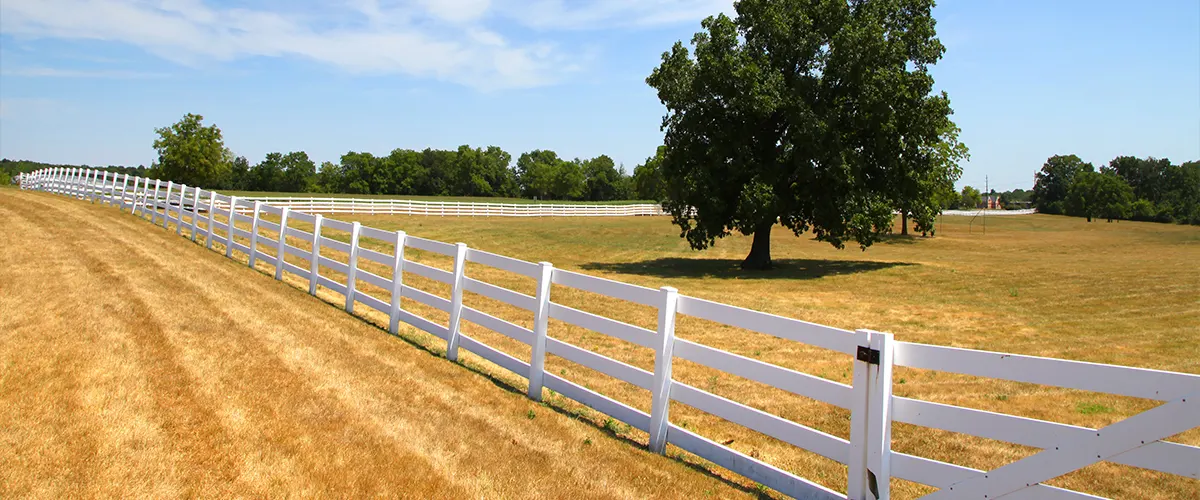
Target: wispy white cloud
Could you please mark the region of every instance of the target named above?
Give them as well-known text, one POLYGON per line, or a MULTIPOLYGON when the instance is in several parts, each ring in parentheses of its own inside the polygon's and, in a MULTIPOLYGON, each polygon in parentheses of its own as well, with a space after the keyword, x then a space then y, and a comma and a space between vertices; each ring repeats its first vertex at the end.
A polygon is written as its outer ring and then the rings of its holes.
POLYGON ((722 12, 733 13, 733 0, 604 0, 588 2, 581 2, 570 0, 503 0, 503 5, 497 6, 507 16, 528 27, 546 30, 573 30, 610 29, 616 27, 649 27, 681 23, 692 23, 698 25, 703 18, 722 12))
MULTIPOLYGON (((712 13, 730 10, 732 0, 602 0, 585 3, 563 0, 347 0, 315 7, 270 1, 248 4, 256 7, 218 6, 205 0, 5 0, 0 3, 0 32, 21 38, 45 38, 112 41, 132 45, 170 61, 191 66, 255 57, 297 57, 356 73, 405 75, 457 83, 480 89, 532 87, 559 82, 587 62, 595 50, 564 47, 549 38, 552 31, 654 26, 682 22, 695 22, 712 13), (492 25, 519 26, 516 33, 500 33, 492 25)), ((43 76, 106 77, 136 77, 133 73, 41 69, 30 70, 43 76)))
POLYGON ((83 70, 42 67, 26 67, 22 68, 0 70, 0 75, 26 77, 71 78, 129 79, 162 78, 169 76, 165 73, 119 70, 83 70))
POLYGON ((340 23, 324 29, 322 17, 242 8, 217 8, 198 0, 6 0, 0 4, 0 32, 21 37, 101 40, 127 43, 174 62, 190 65, 260 56, 305 58, 354 72, 383 74, 394 73, 438 79, 483 89, 538 86, 558 81, 570 67, 567 56, 553 43, 515 43, 474 23, 489 7, 486 0, 437 1, 381 5, 378 1, 360 0, 341 7, 356 10, 364 19, 357 23, 340 23))

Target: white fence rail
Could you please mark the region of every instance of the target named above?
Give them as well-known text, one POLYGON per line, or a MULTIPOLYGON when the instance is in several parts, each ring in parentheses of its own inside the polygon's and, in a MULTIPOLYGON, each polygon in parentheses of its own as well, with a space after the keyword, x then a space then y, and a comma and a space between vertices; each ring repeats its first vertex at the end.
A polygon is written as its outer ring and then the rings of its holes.
POLYGON ((667 215, 658 204, 623 204, 617 205, 583 204, 519 203, 447 202, 374 198, 312 197, 249 197, 244 199, 251 201, 261 201, 272 206, 310 213, 337 214, 345 213, 358 214, 450 216, 493 217, 560 217, 585 216, 650 216, 667 215))
POLYGON ((670 288, 652 289, 553 268, 550 263, 531 263, 474 249, 325 218, 287 207, 232 197, 168 182, 89 170, 53 168, 22 176, 20 186, 118 206, 166 228, 173 221, 177 231, 211 248, 214 241, 225 246, 226 257, 240 251, 253 266, 258 260, 274 266, 276 280, 289 273, 308 280, 310 294, 322 286, 345 296, 345 310, 353 312, 355 301, 389 316, 392 333, 402 322, 446 340, 449 359, 466 349, 530 381, 529 397, 540 399, 543 386, 650 434, 650 450, 661 453, 669 443, 796 499, 889 499, 891 478, 899 478, 939 488, 929 498, 1096 498, 1041 483, 1102 460, 1200 480, 1200 448, 1162 440, 1200 425, 1200 379, 1198 375, 900 342, 889 334, 865 330, 849 331, 685 296, 670 288), (892 366, 903 366, 1157 400, 1166 403, 1100 430, 901 397, 892 395, 892 366), (854 360, 851 386, 674 337, 676 316, 692 316, 838 352, 854 360), (669 413, 673 400, 849 466, 847 491, 840 493, 671 423, 669 413), (676 357, 851 411, 851 430, 846 440, 672 379, 670 366, 676 357), (1038 448, 1042 451, 989 472, 891 450, 891 426, 894 421, 1038 448), (547 318, 553 318, 655 350, 653 373, 548 336, 547 318), (646 329, 551 301, 551 283, 658 308, 657 330, 646 329), (546 352, 651 391, 652 400, 649 414, 543 369, 546 352), (532 331, 463 305, 464 289, 531 311, 535 319, 532 331), (537 292, 533 297, 465 276, 469 264, 494 267, 537 279, 537 292), (521 360, 460 332, 463 319, 532 346, 530 361, 521 360), (403 284, 404 273, 412 273, 451 285, 451 297, 439 297, 403 284), (444 271, 405 259, 405 247, 453 257, 453 271, 444 271), (449 323, 441 325, 402 308, 407 298, 449 313, 449 323), (359 236, 395 243, 391 254, 359 247, 359 236), (390 291, 388 303, 355 289, 360 280, 390 291), (392 270, 383 277, 358 268, 364 258, 392 270), (329 228, 351 234, 348 244, 321 234, 329 228), (347 276, 344 283, 319 274, 320 265, 347 276), (330 248, 350 256, 345 263, 321 254, 330 248), (315 226, 312 234, 288 226, 296 220, 315 226), (309 242, 309 251, 288 244, 286 236, 309 242), (286 254, 309 261, 305 268, 284 261, 286 254), (278 223, 262 219, 265 213, 280 218, 278 223), (250 232, 235 226, 238 222, 251 225, 250 232), (234 241, 234 237, 251 240, 249 246, 234 241))

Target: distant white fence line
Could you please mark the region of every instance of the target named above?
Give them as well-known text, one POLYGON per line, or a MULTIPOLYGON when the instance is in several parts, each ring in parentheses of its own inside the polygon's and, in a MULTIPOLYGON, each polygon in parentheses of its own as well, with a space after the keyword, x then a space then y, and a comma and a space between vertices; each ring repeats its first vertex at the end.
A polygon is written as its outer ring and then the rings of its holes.
POLYGON ((1027 215, 1036 213, 1036 209, 1020 209, 1018 210, 944 210, 941 214, 952 216, 984 216, 988 217, 995 216, 1004 216, 1027 215))
POLYGON ((453 244, 368 227, 162 181, 89 170, 53 168, 22 177, 20 186, 113 205, 176 231, 211 248, 214 242, 224 245, 226 257, 245 253, 252 268, 258 260, 275 267, 276 280, 286 272, 308 280, 310 294, 322 286, 345 296, 345 309, 352 314, 357 302, 388 315, 393 334, 402 322, 447 341, 447 358, 455 360, 463 348, 529 380, 529 397, 540 401, 544 387, 649 433, 651 451, 663 453, 667 442, 791 497, 810 499, 889 499, 889 479, 895 477, 939 488, 927 498, 1096 498, 1041 483, 1103 460, 1200 480, 1200 448, 1162 440, 1200 425, 1200 375, 900 342, 889 333, 866 330, 850 331, 681 295, 671 287, 652 289, 554 268, 549 262, 532 263, 453 244), (1166 403, 1100 430, 896 396, 892 395, 894 365, 1149 399, 1166 403), (688 315, 842 353, 854 360, 851 386, 674 337, 676 315, 688 315), (669 409, 673 400, 849 466, 847 492, 832 490, 669 422, 669 409), (672 361, 683 359, 851 411, 850 439, 831 435, 672 379, 672 361), (1043 449, 1037 453, 989 472, 891 450, 891 426, 894 421, 1043 449), (655 350, 654 371, 650 372, 548 336, 549 317, 655 350), (550 297, 551 283, 658 308, 657 330, 650 330, 553 302, 550 297), (650 391, 653 403, 649 414, 542 369, 547 352, 650 391), (463 291, 477 293, 534 313, 534 329, 528 329, 463 305, 463 291), (533 278, 538 283, 534 297, 467 277, 467 263, 501 269, 533 278), (459 331, 464 320, 532 346, 529 362, 511 356, 459 331), (452 272, 405 259, 404 248, 413 248, 453 257, 452 272), (407 272, 451 285, 451 297, 440 297, 403 284, 407 272), (449 313, 448 325, 441 325, 403 309, 402 300, 413 300, 449 313), (394 243, 389 253, 359 247, 361 236, 394 243), (391 291, 387 301, 355 289, 360 280, 391 291), (383 277, 358 267, 362 258, 388 267, 391 273, 383 277), (320 275, 319 265, 346 275, 345 283, 320 275), (350 234, 348 243, 321 234, 326 228, 350 234), (312 243, 311 251, 287 244, 285 235, 312 243), (321 253, 330 248, 349 256, 344 263, 321 253), (285 261, 286 254, 308 261, 304 268, 285 261), (288 225, 296 221, 314 225, 311 233, 288 225), (265 213, 279 217, 278 224, 264 219, 265 213), (249 232, 235 226, 237 221, 250 224, 249 232))
POLYGON ((261 201, 272 206, 310 213, 337 214, 343 213, 360 214, 450 216, 492 217, 496 216, 513 217, 626 216, 650 216, 667 215, 658 204, 622 204, 618 205, 586 204, 520 203, 465 202, 457 201, 428 201, 376 198, 308 197, 245 197, 248 202, 261 201))

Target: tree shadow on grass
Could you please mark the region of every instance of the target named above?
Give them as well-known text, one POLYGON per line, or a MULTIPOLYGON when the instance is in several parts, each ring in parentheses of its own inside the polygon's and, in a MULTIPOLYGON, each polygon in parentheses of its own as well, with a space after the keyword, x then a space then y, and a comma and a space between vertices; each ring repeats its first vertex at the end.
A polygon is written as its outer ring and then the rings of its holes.
POLYGON ((588 270, 668 278, 760 279, 785 279, 798 280, 815 279, 830 276, 876 271, 901 266, 912 266, 917 264, 905 262, 815 259, 773 259, 773 269, 762 271, 741 270, 741 259, 712 259, 660 258, 636 262, 608 263, 587 263, 580 267, 588 270))

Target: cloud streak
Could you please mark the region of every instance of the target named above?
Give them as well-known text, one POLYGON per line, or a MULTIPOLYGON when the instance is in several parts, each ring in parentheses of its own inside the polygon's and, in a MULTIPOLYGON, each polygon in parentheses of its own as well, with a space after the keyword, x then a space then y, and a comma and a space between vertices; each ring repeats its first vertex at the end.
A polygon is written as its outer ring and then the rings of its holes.
POLYGON ((213 8, 198 0, 90 0, 6 0, 0 4, 0 32, 21 37, 111 41, 133 45, 170 61, 194 66, 213 61, 228 61, 253 57, 300 57, 361 74, 402 74, 457 83, 483 89, 539 86, 555 82, 572 69, 567 59, 554 44, 540 43, 515 44, 478 26, 446 28, 449 23, 469 23, 487 7, 485 2, 469 15, 443 10, 426 11, 416 4, 384 8, 373 2, 375 17, 356 24, 319 29, 320 18, 241 8, 213 8), (423 22, 410 20, 422 16, 423 22))
MULTIPOLYGON (((398 74, 455 83, 482 90, 535 87, 557 83, 576 71, 587 58, 545 38, 551 31, 586 30, 608 27, 644 27, 695 21, 718 11, 729 10, 731 0, 605 0, 582 4, 560 0, 346 0, 331 7, 298 9, 288 2, 288 13, 260 8, 220 7, 202 0, 6 0, 0 4, 0 33, 18 37, 107 41, 128 44, 175 63, 192 66, 257 57, 289 57, 309 60, 356 74, 398 74), (523 40, 488 28, 490 20, 514 28, 523 40)), ((41 69, 28 76, 119 77, 117 73, 74 71, 41 69)))

